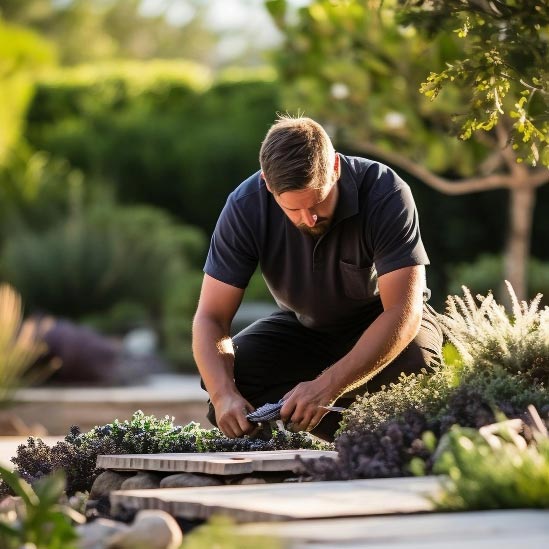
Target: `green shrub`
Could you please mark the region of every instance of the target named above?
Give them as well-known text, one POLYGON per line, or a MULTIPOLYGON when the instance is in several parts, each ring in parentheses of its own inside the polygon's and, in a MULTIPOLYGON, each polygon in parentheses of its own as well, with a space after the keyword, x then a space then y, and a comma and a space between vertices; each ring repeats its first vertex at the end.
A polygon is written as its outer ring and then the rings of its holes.
POLYGON ((192 270, 200 249, 205 248, 205 238, 197 229, 176 225, 167 214, 153 208, 143 207, 124 208, 106 207, 88 212, 81 219, 69 220, 43 233, 30 232, 12 237, 6 245, 3 256, 3 264, 6 277, 19 288, 29 308, 44 310, 53 314, 79 318, 85 314, 107 310, 119 301, 131 301, 145 305, 152 314, 160 314, 164 300, 174 280, 192 270))
POLYGON ((96 207, 76 219, 70 219, 44 232, 22 232, 11 237, 5 246, 2 256, 2 270, 6 279, 19 288, 30 311, 39 311, 83 322, 108 333, 123 334, 129 329, 144 326, 152 327, 159 335, 161 351, 178 366, 188 366, 191 362, 191 323, 197 301, 206 239, 198 229, 176 224, 165 212, 149 207, 117 207, 108 205, 103 208, 96 207))
POLYGON ((5 166, 0 168, 0 228, 2 241, 23 230, 44 231, 57 222, 59 218, 65 215, 71 202, 82 190, 82 174, 71 168, 65 160, 52 158, 50 153, 32 151, 27 144, 20 143, 16 148, 12 149, 5 166))
POLYGON ((401 375, 399 382, 390 385, 375 393, 367 393, 363 396, 358 396, 352 406, 343 413, 342 424, 339 433, 356 430, 374 430, 387 421, 401 418, 407 412, 412 410, 431 416, 437 414, 447 401, 455 382, 455 377, 450 368, 443 366, 430 371, 424 370, 420 374, 407 376, 401 375))
POLYGON ((185 74, 196 70, 194 64, 190 69, 166 62, 154 70, 154 78, 145 76, 152 66, 148 63, 133 64, 129 69, 90 72, 86 67, 57 72, 55 78, 43 79, 38 83, 36 95, 29 112, 27 136, 32 145, 67 160, 86 175, 109 181, 116 191, 116 198, 128 203, 143 202, 165 208, 187 223, 197 224, 210 232, 229 192, 240 182, 258 169, 258 155, 260 143, 277 110, 277 86, 270 74, 252 74, 240 82, 226 77, 208 88, 205 78, 199 78, 199 86, 185 74))
POLYGON ((491 294, 485 297, 478 296, 478 305, 468 288, 464 287, 464 298, 457 296, 449 296, 447 303, 447 313, 439 318, 445 334, 459 352, 467 369, 490 369, 499 366, 514 374, 525 376, 532 381, 536 380, 547 385, 549 381, 549 307, 539 310, 539 304, 542 296, 538 295, 531 303, 518 302, 511 285, 507 283, 512 305, 512 316, 508 316, 503 306, 498 305, 491 294))
POLYGON ((440 509, 449 510, 496 509, 515 508, 549 508, 549 437, 540 435, 529 444, 521 437, 510 432, 504 421, 499 429, 500 438, 494 435, 484 436, 476 430, 454 427, 440 444, 445 449, 435 466, 435 473, 448 474, 448 480, 443 483, 444 491, 436 502, 440 509))

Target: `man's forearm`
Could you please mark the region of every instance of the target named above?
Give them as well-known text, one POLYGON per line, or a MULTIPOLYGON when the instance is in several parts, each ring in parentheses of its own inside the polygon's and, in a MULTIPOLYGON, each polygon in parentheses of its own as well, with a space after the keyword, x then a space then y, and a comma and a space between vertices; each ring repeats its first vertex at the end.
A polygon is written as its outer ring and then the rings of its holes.
POLYGON ((365 331, 350 352, 321 374, 320 378, 324 378, 325 383, 334 388, 334 398, 365 383, 394 359, 413 339, 417 334, 421 321, 421 312, 409 313, 397 307, 383 312, 365 331))
POLYGON ((193 323, 193 355, 203 381, 214 405, 216 400, 222 395, 238 392, 234 382, 234 351, 231 340, 226 329, 215 321, 204 317, 196 317, 193 323))

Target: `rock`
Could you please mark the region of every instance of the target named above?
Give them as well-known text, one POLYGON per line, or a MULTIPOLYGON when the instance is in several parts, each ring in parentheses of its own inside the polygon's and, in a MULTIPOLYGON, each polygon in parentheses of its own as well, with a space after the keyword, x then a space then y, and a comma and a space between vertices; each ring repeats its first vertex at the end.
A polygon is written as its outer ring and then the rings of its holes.
POLYGON ((77 531, 79 538, 77 544, 78 549, 103 549, 105 541, 115 534, 117 534, 130 529, 126 524, 103 518, 99 518, 94 521, 78 526, 77 531))
POLYGON ((289 475, 288 472, 268 472, 258 473, 260 472, 249 475, 241 475, 230 477, 227 483, 231 485, 241 485, 264 484, 280 483, 285 482, 289 475))
POLYGON ((189 473, 181 473, 167 476, 159 483, 161 488, 197 487, 214 486, 224 485, 226 483, 217 477, 208 475, 189 473))
POLYGON ((266 479, 260 477, 248 476, 246 477, 240 478, 235 480, 232 484, 239 485, 244 485, 263 484, 267 484, 267 483, 266 479))
POLYGON ((157 474, 145 472, 140 472, 135 475, 125 480, 121 485, 120 489, 123 490, 146 489, 152 489, 159 488, 161 479, 157 474))
POLYGON ((88 499, 85 504, 85 510, 86 512, 90 510, 96 509, 97 505, 98 505, 99 501, 98 499, 93 499, 93 500, 88 498, 88 499))
POLYGON ((127 531, 120 532, 110 537, 105 544, 105 549, 178 549, 182 543, 183 535, 176 521, 172 516, 165 512, 160 510, 142 510, 136 516, 134 522, 127 531))
POLYGON ((124 473, 107 470, 99 475, 94 482, 89 495, 90 499, 99 499, 102 497, 108 497, 109 493, 112 491, 120 489, 122 483, 132 475, 132 473, 124 473))

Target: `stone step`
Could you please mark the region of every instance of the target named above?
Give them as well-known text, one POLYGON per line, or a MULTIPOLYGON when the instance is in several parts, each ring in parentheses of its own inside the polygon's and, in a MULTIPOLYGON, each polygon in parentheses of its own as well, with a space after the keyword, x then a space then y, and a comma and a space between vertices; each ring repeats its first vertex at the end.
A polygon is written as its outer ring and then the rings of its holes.
POLYGON ((110 469, 128 471, 144 471, 201 473, 215 475, 237 475, 250 474, 256 472, 282 472, 286 471, 297 472, 303 469, 298 459, 317 459, 321 457, 337 459, 337 452, 331 451, 305 450, 278 450, 274 451, 240 452, 173 453, 155 454, 109 455, 100 455, 97 459, 97 467, 103 469, 110 469))
POLYGON ((238 527, 238 534, 254 536, 274 536, 293 549, 326 549, 330 548, 361 549, 447 549, 514 549, 521 547, 532 549, 544 549, 549 547, 549 510, 497 510, 456 513, 434 513, 415 515, 349 518, 340 518, 273 523, 269 522, 242 525, 238 527))
POLYGON ((440 488, 439 478, 435 477, 380 479, 325 482, 286 483, 266 485, 226 486, 195 488, 116 491, 110 493, 110 500, 114 514, 123 508, 132 510, 149 509, 161 509, 174 516, 189 520, 207 519, 216 514, 223 514, 238 522, 296 520, 332 517, 361 516, 427 512, 433 510, 433 505, 428 497, 436 494, 440 488))

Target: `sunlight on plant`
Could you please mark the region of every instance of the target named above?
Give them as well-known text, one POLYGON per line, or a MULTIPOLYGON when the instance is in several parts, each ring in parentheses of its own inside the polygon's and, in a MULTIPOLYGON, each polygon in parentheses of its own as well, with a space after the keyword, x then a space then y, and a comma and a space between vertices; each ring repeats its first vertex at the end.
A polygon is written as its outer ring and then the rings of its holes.
POLYGON ((435 472, 449 475, 445 482, 443 492, 435 502, 439 509, 461 510, 472 509, 537 508, 549 508, 549 440, 546 427, 533 407, 528 408, 536 421, 532 438, 529 442, 519 434, 525 427, 521 420, 503 421, 478 430, 455 427, 442 439, 441 444, 445 449, 435 466, 435 472))
POLYGON ((515 374, 521 372, 529 378, 545 383, 549 382, 549 307, 538 309, 542 295, 538 294, 530 303, 523 301, 519 302, 510 283, 506 281, 507 288, 512 301, 512 315, 508 314, 503 306, 497 303, 491 293, 486 296, 477 295, 478 305, 469 289, 463 286, 464 296, 449 296, 447 302, 447 313, 438 316, 446 336, 460 354, 467 368, 500 366, 515 374))
POLYGON ((184 539, 181 549, 204 549, 208 548, 225 549, 282 549, 284 546, 282 541, 274 538, 270 538, 266 536, 245 535, 239 534, 233 522, 229 518, 218 516, 209 520, 207 524, 196 529, 189 536, 184 539))
POLYGON ((44 350, 44 346, 37 339, 36 329, 30 324, 23 323, 23 319, 21 298, 10 285, 0 285, 0 405, 6 402, 15 388, 19 385, 26 372, 44 350))

